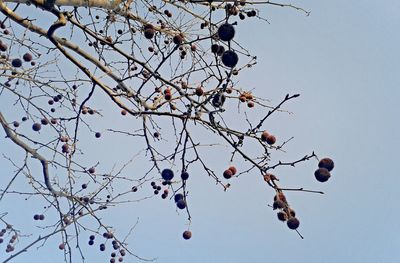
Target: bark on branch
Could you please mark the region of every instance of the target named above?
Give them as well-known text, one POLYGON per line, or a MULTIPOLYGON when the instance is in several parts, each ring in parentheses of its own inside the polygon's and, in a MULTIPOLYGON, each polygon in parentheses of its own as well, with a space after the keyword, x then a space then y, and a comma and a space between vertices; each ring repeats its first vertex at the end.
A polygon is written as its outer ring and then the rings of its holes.
MULTIPOLYGON (((118 9, 122 1, 120 0, 56 0, 54 4, 54 5, 59 6, 63 6, 84 7, 96 7, 105 9, 109 10, 113 10, 118 9)), ((30 3, 30 1, 28 0, 5 0, 2 2, 17 3, 30 3)), ((38 0, 37 2, 42 5, 44 6, 46 4, 46 0, 38 0)))
POLYGON ((1 112, 0 113, 0 122, 7 136, 7 138, 11 139, 14 143, 22 148, 27 152, 32 155, 32 157, 37 159, 41 162, 44 179, 45 184, 48 190, 56 197, 64 196, 66 197, 68 196, 64 193, 59 191, 57 191, 52 187, 49 176, 48 161, 34 149, 18 138, 17 134, 10 128, 6 120, 1 112))

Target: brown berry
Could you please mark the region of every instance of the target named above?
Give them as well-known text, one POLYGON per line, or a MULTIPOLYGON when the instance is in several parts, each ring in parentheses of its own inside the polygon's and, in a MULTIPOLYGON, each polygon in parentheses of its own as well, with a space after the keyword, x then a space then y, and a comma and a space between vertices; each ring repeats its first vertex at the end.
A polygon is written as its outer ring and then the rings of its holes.
POLYGON ((253 101, 249 101, 247 104, 247 105, 249 108, 253 108, 255 105, 253 101))
POLYGON ((39 123, 35 123, 32 125, 32 129, 35 131, 39 131, 41 128, 41 124, 39 123))
POLYGON ((271 135, 268 135, 266 140, 267 144, 272 145, 276 142, 276 140, 275 136, 271 135))
POLYGON ((25 53, 23 56, 23 60, 27 62, 30 62, 32 59, 32 55, 29 53, 25 53))
POLYGON ((198 96, 202 96, 204 93, 203 89, 201 88, 203 87, 197 87, 195 90, 195 94, 198 96))
POLYGON ((178 34, 173 37, 173 42, 177 45, 181 45, 183 41, 183 37, 182 34, 178 34))
POLYGON ((324 158, 320 160, 318 166, 320 168, 326 168, 329 172, 333 170, 334 166, 334 163, 332 159, 328 158, 324 158))
POLYGON ((165 100, 171 100, 172 98, 172 97, 171 93, 166 93, 164 96, 165 100))
POLYGON ((235 175, 237 172, 237 170, 235 166, 231 166, 228 168, 232 173, 232 175, 235 175))
POLYGON ((299 220, 295 217, 292 217, 287 220, 287 225, 290 229, 294 230, 298 228, 300 224, 299 220))
POLYGON ((146 39, 152 39, 154 37, 155 33, 154 27, 151 25, 147 25, 147 29, 145 25, 144 35, 146 39))
POLYGON ((233 172, 229 169, 228 169, 224 171, 223 175, 225 179, 229 179, 233 176, 233 172))
POLYGON ((261 135, 261 140, 265 142, 266 142, 269 135, 270 134, 266 131, 263 131, 261 135))
POLYGON ((280 221, 286 221, 288 218, 287 214, 285 212, 281 211, 277 213, 277 216, 280 221))
POLYGON ((321 182, 325 182, 329 179, 331 175, 328 169, 324 168, 318 168, 315 172, 314 174, 316 179, 317 179, 317 181, 321 182))
POLYGON ((186 240, 190 239, 192 236, 192 235, 191 231, 187 230, 183 232, 183 238, 186 240))

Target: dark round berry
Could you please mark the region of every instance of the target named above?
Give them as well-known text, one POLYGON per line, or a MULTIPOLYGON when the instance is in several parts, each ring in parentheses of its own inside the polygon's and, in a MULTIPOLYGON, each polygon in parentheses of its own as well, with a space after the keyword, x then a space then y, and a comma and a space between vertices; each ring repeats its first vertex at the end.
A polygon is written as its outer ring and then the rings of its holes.
POLYGON ((328 170, 329 172, 333 170, 334 166, 334 163, 332 159, 328 158, 324 158, 320 160, 318 166, 320 168, 324 168, 328 170))
POLYGON ((329 169, 323 168, 318 168, 315 172, 314 174, 316 179, 317 179, 317 181, 321 182, 325 182, 329 179, 331 175, 329 171, 327 170, 329 169))
POLYGON ((100 244, 100 251, 105 251, 105 244, 100 244))
POLYGON ((16 67, 17 68, 22 66, 22 60, 18 58, 14 59, 13 59, 11 63, 13 67, 16 67))
POLYGON ((96 138, 100 138, 101 137, 101 133, 100 132, 96 132, 95 135, 96 138))
POLYGON ((233 175, 232 171, 228 169, 224 171, 223 176, 225 179, 230 179, 233 175))
POLYGON ((182 180, 186 180, 190 177, 189 176, 188 172, 184 171, 186 172, 182 172, 181 174, 181 178, 182 180))
POLYGON ((39 220, 40 216, 41 215, 35 214, 33 218, 35 219, 33 220, 39 220))
POLYGON ((182 235, 185 240, 187 240, 191 238, 192 236, 192 235, 191 231, 187 230, 183 232, 183 235, 182 235))
POLYGON ((280 221, 286 221, 288 217, 286 213, 282 211, 281 211, 277 213, 277 216, 280 221))
POLYGON ((48 125, 49 123, 48 119, 44 118, 42 119, 41 120, 41 124, 44 125, 48 125))
POLYGON ((181 199, 177 201, 176 204, 179 209, 185 209, 186 207, 186 201, 185 203, 184 199, 181 199))
POLYGON ((171 180, 174 176, 174 174, 172 170, 170 169, 164 169, 161 174, 161 175, 164 180, 171 180))
POLYGON ((35 123, 32 125, 32 129, 35 131, 39 131, 41 128, 41 124, 39 123, 35 123))
POLYGON ((298 228, 300 224, 299 220, 295 217, 292 217, 287 220, 287 225, 290 229, 294 230, 298 228))
POLYGON ((218 28, 218 35, 221 40, 225 41, 229 41, 233 39, 235 34, 235 30, 232 24, 226 23, 222 25, 218 28))
POLYGON ((90 240, 94 240, 95 238, 95 236, 94 235, 90 235, 89 238, 90 240))
POLYGON ((182 44, 183 40, 183 36, 180 34, 178 34, 173 37, 173 42, 177 45, 178 45, 182 44))
POLYGON ((23 56, 23 60, 27 62, 30 62, 32 59, 32 55, 29 53, 25 53, 23 56))
POLYGON ((179 193, 177 194, 175 194, 174 198, 175 202, 178 202, 179 200, 183 200, 184 197, 183 194, 179 193))
POLYGON ((87 184, 82 184, 81 188, 82 186, 82 189, 86 189, 87 188, 87 184))
POLYGON ((276 140, 275 136, 271 135, 268 135, 266 140, 267 144, 272 145, 276 142, 276 140))
POLYGON ((217 44, 213 44, 211 47, 211 52, 215 54, 217 53, 219 49, 219 45, 217 44))
POLYGON ((221 58, 222 62, 226 67, 230 67, 231 68, 235 67, 238 62, 239 59, 237 54, 233 51, 229 50, 223 53, 221 58))
POLYGON ((148 24, 146 29, 146 25, 144 31, 144 35, 146 39, 151 39, 153 38, 155 34, 155 30, 154 30, 153 26, 149 25, 148 24))

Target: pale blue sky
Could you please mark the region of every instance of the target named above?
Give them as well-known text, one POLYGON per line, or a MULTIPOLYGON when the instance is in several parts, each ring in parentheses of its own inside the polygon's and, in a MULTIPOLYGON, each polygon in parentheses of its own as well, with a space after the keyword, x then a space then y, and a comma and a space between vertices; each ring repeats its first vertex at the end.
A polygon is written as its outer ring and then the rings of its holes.
MULTIPOLYGON (((114 214, 106 215, 117 225, 126 226, 126 221, 139 222, 129 243, 138 255, 149 258, 158 257, 157 262, 194 262, 253 262, 301 262, 324 263, 349 262, 394 263, 400 261, 400 228, 398 207, 400 175, 397 169, 398 149, 400 145, 399 121, 400 77, 400 15, 400 1, 332 1, 293 1, 311 12, 309 18, 291 9, 272 7, 262 8, 262 15, 268 18, 270 24, 254 20, 237 25, 237 40, 258 56, 258 65, 240 75, 240 86, 254 87, 254 92, 276 104, 288 93, 300 93, 301 97, 285 106, 294 115, 278 114, 267 123, 282 138, 296 137, 287 147, 288 153, 277 156, 283 160, 292 160, 314 151, 321 157, 328 156, 333 158, 336 165, 331 179, 325 185, 315 181, 313 174, 316 161, 277 171, 283 185, 323 190, 325 195, 294 193, 287 194, 301 221, 300 232, 305 236, 304 241, 277 219, 275 213, 267 205, 274 195, 257 173, 237 178, 234 185, 226 194, 205 176, 192 176, 189 182, 193 238, 187 242, 181 238, 186 222, 185 214, 177 215, 172 202, 166 204, 160 198, 136 204, 134 209, 128 206, 114 214)), ((20 257, 14 262, 27 262, 33 253, 38 262, 61 262, 60 251, 47 247, 20 257)), ((87 253, 87 262, 108 262, 108 255, 84 246, 87 253)), ((124 262, 137 262, 132 257, 124 262)), ((209 153, 218 156, 218 151, 209 153)))

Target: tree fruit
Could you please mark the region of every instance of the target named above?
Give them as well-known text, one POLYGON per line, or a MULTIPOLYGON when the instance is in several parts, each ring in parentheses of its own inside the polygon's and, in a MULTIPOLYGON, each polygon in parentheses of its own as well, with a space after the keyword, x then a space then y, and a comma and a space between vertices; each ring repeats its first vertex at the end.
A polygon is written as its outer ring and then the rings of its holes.
POLYGON ((281 211, 277 213, 277 216, 280 221, 286 221, 288 218, 287 214, 285 212, 281 211))
POLYGON ((22 60, 18 58, 14 59, 13 59, 11 63, 13 67, 16 67, 17 68, 22 66, 22 60))
POLYGON ((235 175, 237 172, 237 170, 235 166, 231 166, 228 168, 232 173, 232 175, 235 175))
POLYGON ((315 172, 314 174, 316 179, 317 179, 317 181, 321 182, 325 182, 329 179, 331 175, 328 169, 324 168, 318 168, 315 172))
POLYGON ((184 199, 181 199, 177 201, 176 204, 179 209, 185 209, 186 207, 186 203, 184 199))
POLYGON ((223 175, 225 179, 229 179, 233 176, 233 172, 229 169, 228 169, 224 171, 223 175))
POLYGON ((32 125, 32 129, 35 131, 39 131, 41 128, 41 124, 39 123, 35 123, 32 125))
POLYGON ((175 194, 174 198, 175 202, 178 202, 179 200, 183 200, 184 197, 183 194, 179 193, 177 194, 175 194))
POLYGON ((183 232, 183 238, 186 240, 190 239, 192 236, 192 235, 191 231, 187 230, 183 232))
POLYGON ((271 145, 275 144, 276 140, 275 136, 271 135, 268 135, 266 140, 267 144, 271 145))
POLYGON ((222 25, 218 28, 218 35, 221 40, 226 41, 230 41, 234 38, 235 32, 234 26, 232 24, 226 23, 222 25))
POLYGON ((161 174, 161 175, 164 180, 172 180, 172 179, 174 176, 174 172, 170 169, 164 169, 161 174))
POLYGON ((328 170, 329 172, 333 170, 334 166, 334 163, 332 159, 328 158, 324 158, 320 160, 318 166, 320 168, 324 168, 328 170))
POLYGON ((298 228, 300 224, 300 222, 296 217, 292 217, 287 220, 287 225, 290 229, 294 230, 298 228))
POLYGON ((239 59, 237 54, 233 51, 229 50, 223 53, 221 58, 222 62, 226 67, 230 67, 231 68, 235 67, 238 62, 239 59))
POLYGON ((184 171, 183 173, 182 171, 181 178, 182 180, 186 180, 190 177, 189 176, 188 172, 184 171))
POLYGON ((23 60, 27 62, 30 62, 32 59, 32 55, 29 53, 25 53, 23 56, 23 60))

